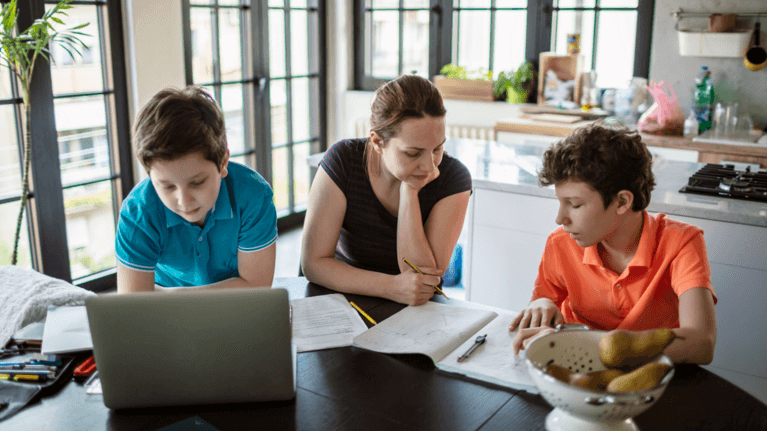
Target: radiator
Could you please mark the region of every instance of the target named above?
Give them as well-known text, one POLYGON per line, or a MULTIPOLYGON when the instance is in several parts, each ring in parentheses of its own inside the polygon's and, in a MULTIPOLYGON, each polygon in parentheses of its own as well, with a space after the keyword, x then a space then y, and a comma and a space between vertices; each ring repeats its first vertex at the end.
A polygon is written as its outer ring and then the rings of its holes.
MULTIPOLYGON (((449 138, 464 138, 484 140, 495 140, 496 138, 494 127, 486 127, 470 125, 456 125, 446 124, 446 136, 449 138)), ((359 137, 366 137, 369 135, 370 125, 369 118, 364 117, 356 120, 354 127, 354 136, 359 137)))

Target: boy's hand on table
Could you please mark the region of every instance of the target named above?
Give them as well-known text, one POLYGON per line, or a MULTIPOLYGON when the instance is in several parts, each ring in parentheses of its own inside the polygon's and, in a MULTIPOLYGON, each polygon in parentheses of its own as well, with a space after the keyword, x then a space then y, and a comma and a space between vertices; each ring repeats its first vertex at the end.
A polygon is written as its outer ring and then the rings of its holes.
POLYGON ((509 327, 509 331, 513 331, 517 329, 544 327, 555 327, 564 322, 564 317, 554 302, 547 298, 540 298, 531 302, 511 323, 509 327))
POLYGON ((399 303, 417 306, 425 303, 433 296, 436 291, 433 286, 438 285, 441 281, 439 269, 427 267, 421 267, 422 274, 409 270, 400 274, 395 276, 395 281, 388 293, 387 297, 392 300, 399 303))
POLYGON ((520 350, 525 349, 530 342, 539 337, 549 333, 555 332, 555 328, 545 327, 539 327, 520 329, 517 333, 512 342, 513 352, 514 356, 518 354, 520 350))

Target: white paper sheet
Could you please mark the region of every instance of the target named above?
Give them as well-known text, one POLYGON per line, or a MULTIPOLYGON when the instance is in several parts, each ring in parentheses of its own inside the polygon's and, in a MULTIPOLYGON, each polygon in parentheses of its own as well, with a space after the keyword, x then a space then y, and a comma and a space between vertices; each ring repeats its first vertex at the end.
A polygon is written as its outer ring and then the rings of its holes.
POLYGON ((85 306, 69 306, 65 307, 49 306, 45 323, 41 353, 46 354, 60 354, 91 350, 93 349, 93 345, 85 306))
POLYGON ((512 341, 516 335, 516 331, 509 333, 508 328, 515 316, 514 314, 500 314, 500 315, 439 362, 436 367, 444 370, 469 376, 498 384, 527 390, 531 392, 537 393, 534 383, 529 375, 525 359, 526 355, 523 349, 517 357, 513 355, 512 341), (485 342, 476 348, 468 358, 462 362, 458 362, 457 358, 468 350, 474 343, 476 336, 487 334, 485 342))
POLYGON ((367 327, 360 316, 351 306, 342 294, 331 294, 297 299, 289 302, 293 308, 292 333, 293 341, 299 352, 303 352, 351 345, 354 337, 366 331, 367 327))

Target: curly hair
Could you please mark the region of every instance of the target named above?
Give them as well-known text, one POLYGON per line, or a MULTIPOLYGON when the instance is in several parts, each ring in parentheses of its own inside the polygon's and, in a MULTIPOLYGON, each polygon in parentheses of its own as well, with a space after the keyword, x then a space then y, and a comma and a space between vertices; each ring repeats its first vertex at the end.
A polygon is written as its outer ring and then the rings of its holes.
POLYGON ((148 173, 153 161, 169 161, 196 152, 201 153, 205 159, 214 163, 220 168, 227 153, 227 139, 223 113, 216 102, 202 87, 189 86, 182 89, 170 88, 163 89, 151 98, 142 108, 136 118, 133 134, 137 157, 148 173))
POLYGON ((601 195, 605 209, 610 205, 621 190, 629 190, 634 196, 632 211, 643 211, 649 204, 652 191, 656 183, 652 170, 652 156, 637 131, 632 132, 624 126, 607 125, 600 121, 577 129, 544 152, 542 169, 538 174, 538 181, 543 187, 569 180, 581 181, 587 184, 601 195))

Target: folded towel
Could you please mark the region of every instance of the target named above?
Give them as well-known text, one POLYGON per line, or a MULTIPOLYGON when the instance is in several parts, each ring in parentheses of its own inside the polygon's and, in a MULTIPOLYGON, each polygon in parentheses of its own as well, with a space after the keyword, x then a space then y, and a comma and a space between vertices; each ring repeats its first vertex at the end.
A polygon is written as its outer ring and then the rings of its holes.
POLYGON ((31 323, 45 319, 49 305, 63 306, 76 305, 83 305, 85 298, 96 295, 94 293, 73 285, 67 282, 41 274, 36 271, 8 265, 10 266, 0 266, 0 346, 4 346, 15 332, 31 323))

